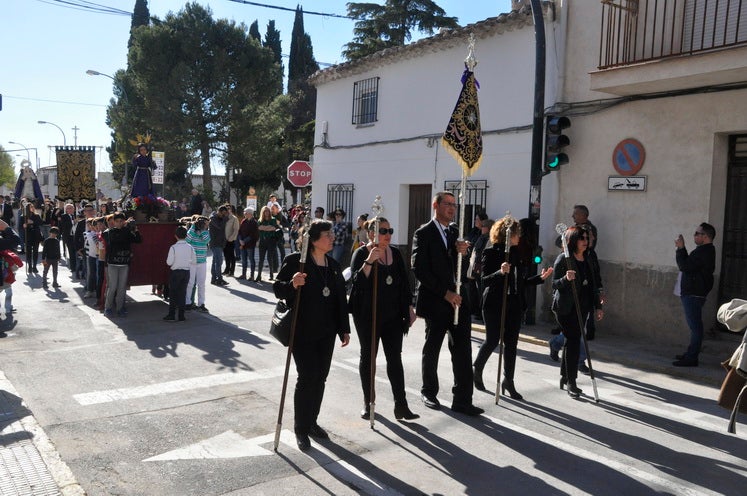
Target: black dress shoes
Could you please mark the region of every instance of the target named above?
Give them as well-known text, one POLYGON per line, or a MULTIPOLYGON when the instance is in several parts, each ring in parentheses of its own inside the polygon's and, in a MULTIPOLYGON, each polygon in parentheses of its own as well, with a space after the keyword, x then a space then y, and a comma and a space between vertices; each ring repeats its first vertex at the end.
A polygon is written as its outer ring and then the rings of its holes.
POLYGON ((309 436, 305 434, 296 434, 296 439, 299 450, 303 451, 307 451, 311 446, 309 436))
POLYGON ((360 417, 365 420, 370 420, 370 407, 368 403, 366 403, 366 404, 360 413, 360 417))
POLYGON ((320 439, 329 439, 329 434, 317 424, 313 424, 310 429, 309 431, 309 435, 315 438, 320 439))
POLYGON ((422 394, 421 398, 424 405, 428 408, 435 410, 440 410, 441 406, 440 403, 436 397, 430 397, 422 394))
POLYGON ((673 362, 673 366, 680 367, 697 367, 698 365, 698 360, 696 359, 683 358, 681 359, 679 359, 673 362))
POLYGON ((485 412, 484 410, 471 404, 458 404, 456 403, 451 406, 452 411, 465 414, 471 416, 478 416, 485 412))

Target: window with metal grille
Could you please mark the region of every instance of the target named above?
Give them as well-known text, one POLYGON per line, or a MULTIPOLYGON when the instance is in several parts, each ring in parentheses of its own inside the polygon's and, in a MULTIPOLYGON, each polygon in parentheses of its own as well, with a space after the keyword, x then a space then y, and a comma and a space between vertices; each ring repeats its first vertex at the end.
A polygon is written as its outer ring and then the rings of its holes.
MULTIPOLYGON (((487 190, 488 186, 486 180, 467 180, 465 193, 466 197, 464 203, 460 198, 461 184, 461 180, 448 180, 444 182, 444 190, 452 193, 455 197, 459 208, 464 204, 466 208, 465 213, 465 222, 466 220, 465 232, 473 226, 475 215, 479 212, 485 212, 486 208, 487 190)), ((455 220, 460 219, 460 213, 458 210, 455 220)))
POLYGON ((357 216, 352 212, 353 206, 354 184, 346 183, 348 184, 328 184, 327 197, 327 213, 330 213, 339 208, 343 209, 346 213, 345 221, 350 223, 352 218, 354 221, 357 216))
POLYGON ((359 125, 371 124, 377 121, 378 87, 380 77, 374 77, 355 82, 354 87, 352 117, 352 124, 359 125))

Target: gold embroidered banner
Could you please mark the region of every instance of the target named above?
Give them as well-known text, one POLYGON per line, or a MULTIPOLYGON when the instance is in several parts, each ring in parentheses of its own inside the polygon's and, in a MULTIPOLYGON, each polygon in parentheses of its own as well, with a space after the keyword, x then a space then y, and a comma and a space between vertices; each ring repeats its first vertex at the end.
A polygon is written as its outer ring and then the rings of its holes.
POLYGON ((95 175, 95 147, 56 147, 58 182, 58 198, 65 200, 70 199, 76 202, 83 200, 96 200, 95 175))
POLYGON ((477 88, 477 84, 473 72, 466 70, 462 78, 463 87, 446 129, 442 138, 442 144, 447 152, 452 155, 463 169, 467 177, 471 176, 481 164, 483 147, 482 141, 477 88))

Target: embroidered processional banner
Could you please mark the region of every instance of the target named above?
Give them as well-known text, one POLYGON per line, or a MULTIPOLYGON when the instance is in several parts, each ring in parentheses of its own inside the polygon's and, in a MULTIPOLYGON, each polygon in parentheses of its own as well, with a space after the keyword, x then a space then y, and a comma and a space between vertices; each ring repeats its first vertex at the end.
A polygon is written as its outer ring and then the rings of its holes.
POLYGON ((58 198, 65 200, 70 199, 76 202, 83 200, 92 200, 96 199, 95 176, 95 147, 56 147, 58 182, 58 198))
POLYGON ((481 164, 483 148, 478 99, 478 85, 473 72, 465 69, 462 79, 463 86, 442 139, 442 143, 447 152, 452 155, 463 169, 466 176, 471 176, 481 164))

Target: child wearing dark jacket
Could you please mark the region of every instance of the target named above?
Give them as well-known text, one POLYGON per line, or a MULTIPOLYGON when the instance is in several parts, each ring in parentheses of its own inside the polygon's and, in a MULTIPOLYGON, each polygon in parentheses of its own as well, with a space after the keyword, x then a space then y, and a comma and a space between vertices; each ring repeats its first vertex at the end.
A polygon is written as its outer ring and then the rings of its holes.
POLYGON ((50 232, 49 237, 44 240, 42 252, 42 262, 44 267, 43 274, 43 288, 48 289, 47 275, 50 267, 52 268, 53 286, 55 288, 59 288, 59 284, 57 282, 58 268, 58 264, 61 257, 60 244, 58 237, 60 232, 58 227, 55 226, 50 228, 50 232))

